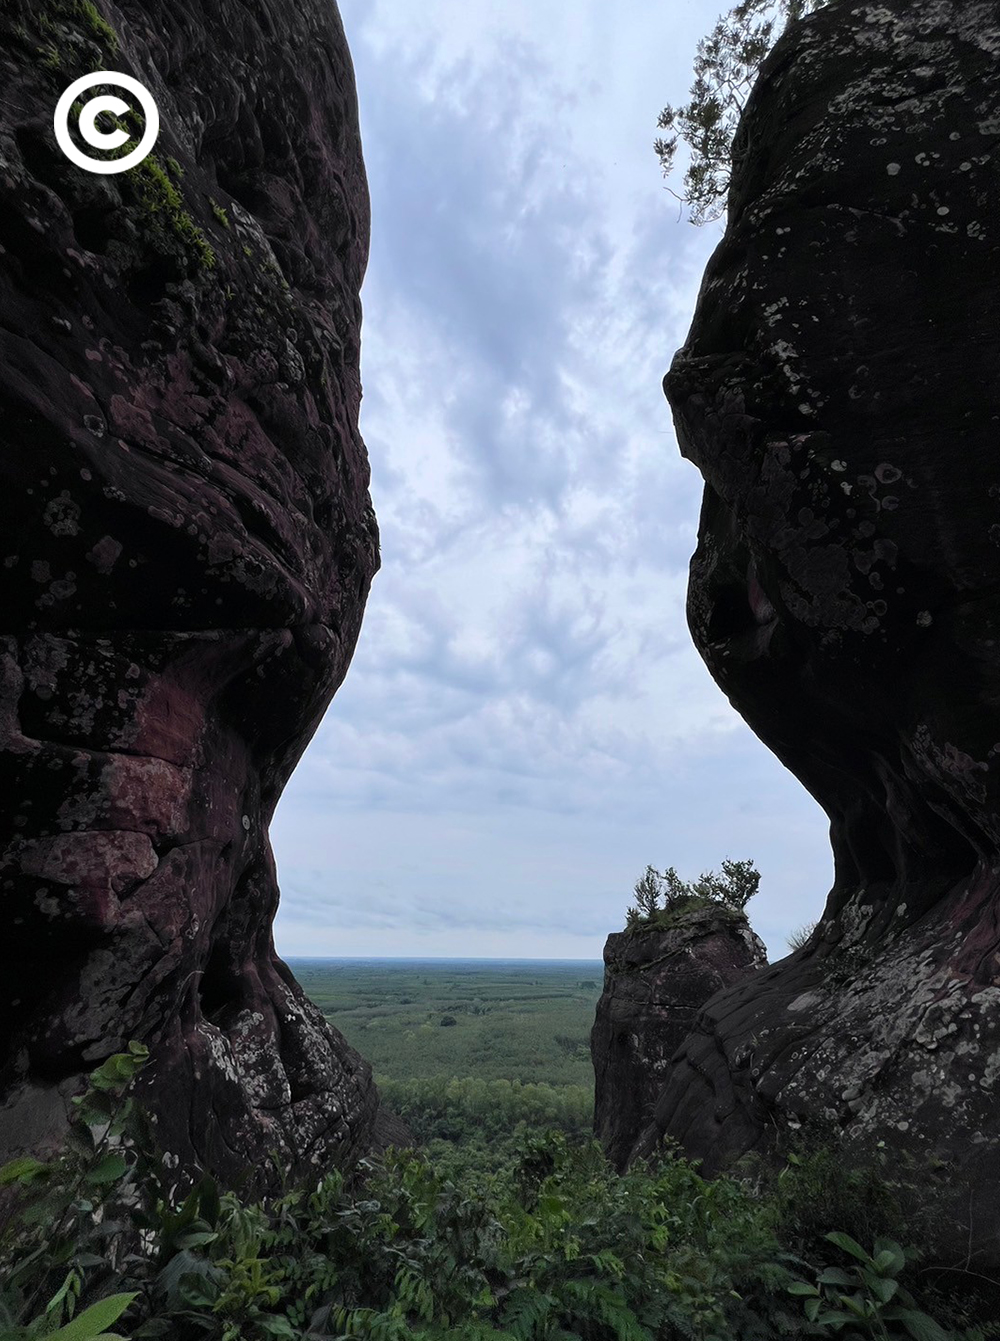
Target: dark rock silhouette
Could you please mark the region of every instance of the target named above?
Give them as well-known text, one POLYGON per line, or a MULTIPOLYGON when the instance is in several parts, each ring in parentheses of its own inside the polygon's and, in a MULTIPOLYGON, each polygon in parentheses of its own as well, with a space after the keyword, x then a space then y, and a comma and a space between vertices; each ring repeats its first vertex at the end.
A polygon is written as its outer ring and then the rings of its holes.
POLYGON ((947 1166, 934 1249, 949 1260, 980 1270, 1000 1267, 1000 1111, 995 1100, 1000 1063, 1000 452, 1000 64, 1000 7, 974 0, 837 0, 784 35, 765 64, 738 131, 727 232, 708 265, 689 337, 664 380, 683 451, 706 480, 698 546, 691 565, 688 614, 696 645, 732 704, 829 814, 836 877, 821 921, 805 948, 709 1001, 670 1076, 635 1156, 652 1150, 661 1132, 674 1137, 709 1173, 797 1124, 829 1123, 848 1150, 882 1138, 890 1149, 947 1166))
POLYGON ((649 925, 609 935, 604 949, 605 981, 591 1035, 591 1051, 595 1074, 595 1107, 594 1130, 611 1162, 621 1171, 638 1136, 651 1117, 671 1058, 690 1033, 698 1010, 719 990, 741 980, 767 964, 766 948, 750 928, 746 915, 721 903, 697 902, 677 911, 670 926, 649 925))
POLYGON ((275 953, 270 929, 279 896, 267 827, 282 788, 348 668, 379 553, 366 453, 358 432, 360 292, 370 226, 352 67, 333 1, 143 0, 93 6, 20 2, 0 13, 0 461, 5 519, 0 557, 3 704, 0 995, 0 1154, 52 1144, 64 1130, 67 1098, 88 1071, 131 1038, 147 1041, 154 1057, 141 1089, 171 1163, 264 1180, 271 1148, 288 1167, 347 1163, 369 1140, 379 1103, 368 1065, 324 1020, 275 953), (158 102, 163 130, 152 157, 125 174, 101 177, 72 166, 56 147, 51 123, 57 96, 80 74, 102 69, 131 73, 158 102))

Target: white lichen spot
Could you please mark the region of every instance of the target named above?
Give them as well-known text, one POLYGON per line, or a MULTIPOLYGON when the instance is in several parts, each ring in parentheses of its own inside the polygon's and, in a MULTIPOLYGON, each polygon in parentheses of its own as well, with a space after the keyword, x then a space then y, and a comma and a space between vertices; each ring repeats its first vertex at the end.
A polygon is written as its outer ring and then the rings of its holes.
POLYGON ((841 483, 841 487, 845 494, 850 495, 852 492, 852 485, 845 481, 841 483))
POLYGON ((916 621, 917 625, 924 627, 929 626, 932 622, 932 614, 928 611, 922 611, 917 614, 916 621))
POLYGON ((846 470, 846 462, 840 459, 836 459, 831 462, 831 470, 841 473, 846 470))
POLYGON ((231 1081, 238 1084, 240 1079, 232 1052, 231 1046, 227 1038, 216 1028, 206 1021, 202 1021, 199 1026, 199 1031, 206 1042, 217 1068, 231 1081))
POLYGON ((886 168, 888 175, 893 176, 898 175, 901 170, 901 165, 892 161, 886 168))
POLYGON ((949 207, 945 206, 939 206, 936 213, 940 216, 948 215, 950 211, 949 207))
POLYGON ((250 830, 251 824, 250 818, 245 813, 242 817, 242 826, 246 832, 250 830))
POLYGON ((767 305, 763 310, 763 316, 768 325, 773 325, 780 319, 779 312, 781 308, 788 305, 788 297, 783 297, 772 304, 767 305))

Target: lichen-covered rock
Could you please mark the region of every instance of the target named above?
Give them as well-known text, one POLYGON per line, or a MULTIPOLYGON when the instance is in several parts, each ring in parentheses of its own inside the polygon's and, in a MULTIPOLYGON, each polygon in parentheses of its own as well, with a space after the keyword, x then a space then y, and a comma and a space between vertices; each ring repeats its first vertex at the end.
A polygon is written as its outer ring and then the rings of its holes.
POLYGON ((279 897, 267 828, 283 786, 348 668, 379 554, 365 449, 358 433, 360 298, 370 225, 352 69, 334 0, 121 0, 12 0, 0 10, 0 457, 5 519, 0 547, 0 790, 2 925, 0 949, 0 1156, 56 1141, 65 1127, 66 1099, 89 1070, 131 1038, 146 1040, 154 1058, 142 1086, 171 1164, 263 1178, 270 1148, 289 1166, 346 1162, 368 1141, 378 1102, 368 1066, 308 1001, 274 951, 270 926, 279 897), (56 146, 51 122, 57 97, 80 74, 102 69, 134 74, 156 98, 163 128, 152 156, 123 175, 94 175, 72 165, 56 146))
POLYGON ((612 1163, 621 1171, 639 1134, 651 1118, 671 1058, 689 1034, 698 1011, 718 990, 741 980, 767 963, 766 948, 750 928, 745 914, 723 904, 698 902, 678 911, 669 925, 641 925, 628 931, 609 935, 604 948, 605 980, 591 1035, 591 1051, 595 1074, 595 1131, 612 1163))
POLYGON ((636 1155, 671 1133, 710 1171, 790 1126, 820 1119, 837 1128, 846 1147, 877 1139, 951 1171, 938 1222, 938 1250, 974 1269, 1000 1268, 1000 1111, 995 1100, 1000 1061, 1000 493, 1000 61, 1000 7, 978 0, 836 0, 786 33, 767 60, 738 131, 727 232, 708 265, 691 331, 664 381, 683 451, 706 480, 698 546, 692 561, 688 607, 692 636, 714 677, 756 733, 801 780, 830 816, 836 879, 817 930, 804 949, 709 1001, 672 1072, 636 1155))

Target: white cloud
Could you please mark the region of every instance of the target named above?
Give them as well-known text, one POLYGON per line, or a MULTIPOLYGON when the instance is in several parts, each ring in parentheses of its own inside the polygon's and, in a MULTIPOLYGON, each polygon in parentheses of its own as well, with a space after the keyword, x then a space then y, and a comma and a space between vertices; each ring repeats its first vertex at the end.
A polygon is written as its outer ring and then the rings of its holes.
POLYGON ((592 0, 491 5, 427 0, 415 34, 412 5, 355 0, 341 5, 356 64, 373 210, 372 254, 364 294, 362 429, 368 444, 384 551, 351 672, 281 802, 273 831, 284 895, 276 935, 284 953, 599 957, 605 933, 620 927, 634 879, 649 861, 695 875, 729 857, 753 856, 765 878, 750 912, 777 957, 784 932, 819 913, 831 878, 825 816, 736 716, 694 652, 683 615, 688 562, 695 545, 702 480, 679 456, 659 381, 688 328, 703 268, 721 228, 691 229, 662 190, 651 145, 660 106, 687 93, 693 49, 719 12, 706 2, 609 8, 592 0))

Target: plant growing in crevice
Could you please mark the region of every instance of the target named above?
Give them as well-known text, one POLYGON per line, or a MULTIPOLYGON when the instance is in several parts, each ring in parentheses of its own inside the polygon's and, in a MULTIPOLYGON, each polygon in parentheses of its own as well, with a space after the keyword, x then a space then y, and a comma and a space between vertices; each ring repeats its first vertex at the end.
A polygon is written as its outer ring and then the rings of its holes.
POLYGON ((809 922, 789 933, 786 939, 786 943, 790 951, 794 952, 805 947, 811 938, 817 926, 817 922, 809 922))

